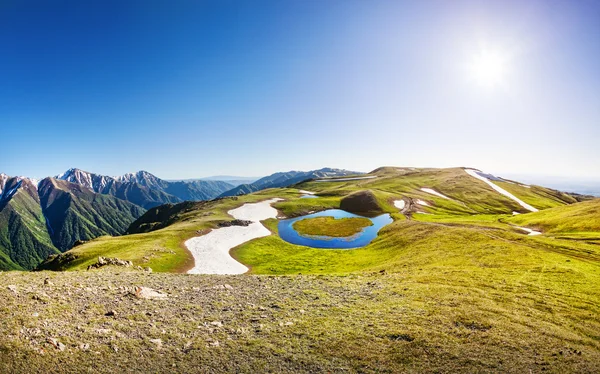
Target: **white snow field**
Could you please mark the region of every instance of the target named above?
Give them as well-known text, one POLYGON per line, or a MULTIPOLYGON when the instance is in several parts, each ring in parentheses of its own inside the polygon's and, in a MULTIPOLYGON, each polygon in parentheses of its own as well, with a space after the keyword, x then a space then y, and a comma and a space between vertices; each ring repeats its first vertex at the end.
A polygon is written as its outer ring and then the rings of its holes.
POLYGON ((492 182, 487 178, 479 174, 478 170, 468 169, 464 169, 467 174, 486 183, 495 190, 505 196, 513 200, 526 209, 532 212, 537 212, 538 209, 524 202, 509 192, 498 186, 492 182))
POLYGON ((395 200, 394 202, 394 206, 400 210, 402 210, 404 209, 406 204, 404 200, 395 200))
POLYGON ((430 188, 421 188, 421 191, 437 196, 446 199, 451 200, 453 200, 448 197, 430 188))
POLYGON ((533 230, 525 227, 517 227, 517 228, 522 230, 528 233, 528 236, 534 236, 541 235, 542 233, 538 231, 533 230))
POLYGON ((315 192, 308 191, 304 190, 299 190, 299 193, 309 195, 315 195, 315 192))
POLYGON ((260 223, 261 220, 277 217, 278 211, 270 205, 283 199, 275 198, 257 203, 248 203, 238 208, 229 211, 228 214, 235 219, 252 221, 253 223, 247 226, 233 226, 216 229, 205 235, 189 239, 184 243, 194 257, 195 265, 188 273, 193 274, 242 274, 248 271, 248 268, 231 257, 229 252, 232 248, 254 239, 271 235, 271 232, 260 223))

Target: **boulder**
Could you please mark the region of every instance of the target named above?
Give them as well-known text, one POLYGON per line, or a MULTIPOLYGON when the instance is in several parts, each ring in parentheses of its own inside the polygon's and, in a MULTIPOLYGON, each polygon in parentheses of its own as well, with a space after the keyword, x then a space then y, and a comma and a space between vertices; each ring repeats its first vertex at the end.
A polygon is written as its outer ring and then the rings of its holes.
POLYGON ((150 288, 144 287, 136 287, 135 290, 135 295, 137 298, 146 299, 165 299, 169 296, 167 295, 150 288))

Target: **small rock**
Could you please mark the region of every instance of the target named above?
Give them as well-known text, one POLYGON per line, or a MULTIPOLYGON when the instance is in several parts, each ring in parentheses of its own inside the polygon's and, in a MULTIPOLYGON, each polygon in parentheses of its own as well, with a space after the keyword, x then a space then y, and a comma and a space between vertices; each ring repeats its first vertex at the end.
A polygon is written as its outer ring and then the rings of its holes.
POLYGON ((79 345, 79 349, 82 350, 86 351, 89 350, 90 346, 89 344, 85 343, 86 344, 81 344, 79 345))
POLYGON ((66 347, 65 345, 54 338, 47 338, 47 342, 49 343, 55 348, 61 351, 63 351, 67 348, 66 347))
POLYGON ((49 278, 45 278, 44 283, 44 285, 53 285, 53 284, 50 280, 49 278))
POLYGON ((12 291, 13 293, 18 294, 17 286, 15 285, 11 285, 7 286, 8 290, 12 291))
POLYGON ((210 341, 209 344, 210 347, 219 347, 220 345, 219 341, 210 341))
POLYGON ((105 312, 105 316, 113 316, 113 317, 117 315, 117 312, 113 310, 108 311, 106 314, 105 312))
POLYGON ((210 323, 212 325, 218 327, 222 327, 223 325, 223 323, 219 321, 214 321, 210 323))
POLYGON ((35 312, 31 315, 34 317, 39 317, 39 313, 35 312))
POLYGON ((159 292, 150 288, 144 287, 136 287, 135 291, 135 295, 137 298, 146 299, 165 299, 169 296, 167 295, 159 292))
POLYGON ((32 299, 43 303, 47 303, 50 298, 47 294, 42 292, 43 293, 32 295, 32 299))
POLYGON ((160 339, 150 339, 149 341, 157 346, 157 348, 161 348, 162 346, 162 340, 160 339))
POLYGON ((153 272, 152 268, 148 267, 145 267, 143 270, 148 273, 152 273, 153 272))

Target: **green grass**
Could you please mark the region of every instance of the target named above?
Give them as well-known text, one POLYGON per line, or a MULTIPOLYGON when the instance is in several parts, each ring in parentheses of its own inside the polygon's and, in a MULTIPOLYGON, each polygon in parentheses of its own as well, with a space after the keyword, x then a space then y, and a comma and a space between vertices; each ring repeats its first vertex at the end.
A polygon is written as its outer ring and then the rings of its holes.
MULTIPOLYGON (((298 196, 296 190, 266 190, 255 194, 242 196, 238 198, 227 198, 216 202, 204 210, 189 212, 179 217, 176 223, 160 230, 142 234, 136 234, 117 237, 104 236, 72 249, 68 252, 78 257, 58 270, 85 270, 90 265, 96 263, 99 256, 114 257, 131 261, 137 266, 150 267, 157 272, 184 272, 193 267, 193 258, 190 253, 185 247, 184 242, 208 229, 216 229, 218 223, 233 219, 226 212, 247 203, 262 201, 273 197, 294 198, 298 196)), ((290 213, 299 212, 308 207, 306 202, 298 201, 296 205, 292 204, 284 205, 284 209, 290 213)), ((319 207, 326 208, 317 204, 336 204, 332 201, 327 202, 312 202, 313 210, 319 207)), ((296 199, 300 200, 321 200, 319 199, 296 199)))
POLYGON ((515 216, 506 220, 507 222, 539 229, 547 234, 568 233, 600 233, 600 199, 596 199, 587 201, 528 214, 515 216))
MULTIPOLYGON (((368 189, 374 193, 379 204, 385 212, 389 213, 397 223, 406 219, 392 203, 399 199, 412 200, 421 199, 427 201, 431 206, 421 208, 432 215, 414 215, 415 220, 446 225, 490 227, 512 231, 509 223, 502 221, 515 211, 523 210, 515 202, 498 193, 482 182, 468 175, 461 169, 409 169, 387 168, 377 171, 377 178, 365 180, 327 183, 310 182, 288 189, 271 189, 233 199, 226 199, 212 203, 209 207, 190 212, 178 217, 175 223, 163 229, 146 234, 139 234, 113 238, 102 237, 70 251, 79 258, 64 268, 70 270, 81 270, 96 262, 98 256, 116 257, 132 261, 135 265, 150 266, 156 271, 172 272, 185 271, 193 265, 193 259, 183 244, 186 240, 216 227, 218 222, 232 218, 226 212, 247 202, 254 202, 280 196, 286 200, 273 205, 285 216, 293 217, 333 208, 338 208, 343 197, 355 191, 368 189), (422 186, 432 188, 451 198, 451 200, 443 199, 421 191, 422 186), (320 198, 302 199, 298 189, 304 189, 316 192, 320 198)), ((537 204, 555 205, 562 203, 544 190, 538 196, 537 189, 519 187, 527 194, 526 199, 536 199, 537 204)), ((360 259, 355 261, 354 271, 361 270, 360 259)), ((261 268, 257 261, 247 262, 242 263, 261 268)), ((304 261, 294 254, 286 262, 296 259, 304 261)), ((388 254, 382 250, 384 260, 388 254)), ((278 250, 276 245, 271 251, 278 250)), ((274 262, 269 267, 276 267, 274 262)), ((326 261, 337 261, 331 258, 326 261)), ((514 191, 519 196, 519 191, 514 191)))
MULTIPOLYGON (((319 199, 300 199, 297 189, 275 189, 234 199, 221 200, 206 208, 184 214, 175 224, 151 233, 112 238, 101 238, 73 250, 81 257, 70 269, 83 269, 99 255, 128 259, 158 271, 179 271, 190 263, 181 242, 229 218, 226 211, 246 203, 281 197, 287 200, 273 205, 288 217, 338 207, 341 198, 357 190, 370 189, 396 221, 381 229, 377 238, 364 248, 345 250, 316 249, 287 243, 278 237, 276 218, 263 222, 274 234, 254 240, 233 249, 230 255, 251 268, 249 276, 196 276, 97 271, 56 274, 0 274, 0 284, 16 284, 35 293, 48 275, 57 283, 56 290, 48 289, 50 302, 37 304, 30 294, 13 295, 5 288, 0 289, 0 297, 5 301, 0 311, 14 316, 0 320, 0 350, 8 359, 0 363, 0 370, 17 372, 28 365, 40 371, 59 364, 77 371, 122 371, 135 366, 149 371, 328 372, 595 372, 600 358, 600 234, 598 200, 557 207, 538 212, 511 216, 520 207, 459 169, 437 169, 417 170, 389 168, 378 171, 379 179, 356 182, 307 183, 296 187, 317 192, 319 199), (118 290, 136 285, 150 286, 172 294, 168 301, 136 302, 118 290), (406 219, 393 205, 394 199, 424 199, 433 206, 424 208, 431 214, 406 219), (66 354, 50 351, 42 357, 37 350, 45 337, 57 335, 70 346, 66 354), (546 235, 530 237, 515 229, 514 225, 543 229, 546 235), (444 200, 418 190, 430 186, 453 199, 444 200), (22 336, 22 326, 42 331, 39 337, 22 336), (114 332, 109 339, 97 335, 97 328, 110 328, 114 332), (104 318, 105 308, 118 310, 119 318, 104 318), (165 345, 158 351, 148 340, 160 337, 165 345), (91 343, 90 353, 76 350, 81 341, 91 343), (223 321, 223 328, 211 328, 211 321, 223 321), (42 314, 38 320, 30 316, 34 311, 42 314), (59 297, 66 292, 72 293, 68 300, 59 297), (208 345, 218 339, 220 347, 208 345), (232 288, 214 288, 227 283, 232 288)), ((533 188, 514 193, 535 205, 561 205, 552 196, 533 188)))
POLYGON ((301 235, 339 237, 350 237, 360 232, 365 228, 374 224, 367 218, 343 218, 337 219, 333 217, 316 217, 297 221, 293 224, 293 228, 301 235))
MULTIPOLYGON (((48 372, 217 372, 354 372, 370 373, 423 372, 429 373, 446 372, 483 373, 596 372, 600 356, 600 310, 597 285, 600 280, 597 267, 583 261, 565 262, 562 256, 529 254, 497 267, 477 263, 487 250, 478 249, 464 268, 422 264, 409 265, 397 273, 370 272, 340 276, 190 276, 174 274, 147 274, 109 269, 99 271, 55 273, 1 273, 0 283, 16 285, 20 293, 15 295, 5 287, 0 288, 0 313, 8 317, 0 319, 0 372, 15 373, 48 372), (128 295, 128 290, 137 285, 153 288, 169 294, 169 300, 140 300, 128 295), (56 350, 45 342, 50 336, 65 344, 65 351, 56 350), (106 310, 116 310, 116 317, 105 317, 106 310), (46 295, 43 303, 31 295, 46 295), (150 339, 161 339, 160 348, 150 339), (52 284, 44 285, 44 278, 49 278, 52 284), (216 288, 225 284, 231 289, 216 288), (216 320, 222 327, 212 325, 216 320)), ((427 255, 436 256, 441 250, 431 249, 427 255)))

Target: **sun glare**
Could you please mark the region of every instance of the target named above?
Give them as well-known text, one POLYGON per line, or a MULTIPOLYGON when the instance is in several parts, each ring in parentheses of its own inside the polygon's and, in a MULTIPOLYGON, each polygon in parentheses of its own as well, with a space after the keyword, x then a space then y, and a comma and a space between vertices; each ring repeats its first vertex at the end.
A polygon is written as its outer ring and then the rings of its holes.
POLYGON ((472 77, 480 86, 494 87, 504 83, 507 71, 507 57, 498 51, 482 50, 472 58, 470 66, 472 77))

